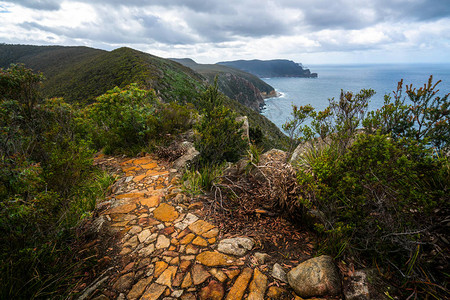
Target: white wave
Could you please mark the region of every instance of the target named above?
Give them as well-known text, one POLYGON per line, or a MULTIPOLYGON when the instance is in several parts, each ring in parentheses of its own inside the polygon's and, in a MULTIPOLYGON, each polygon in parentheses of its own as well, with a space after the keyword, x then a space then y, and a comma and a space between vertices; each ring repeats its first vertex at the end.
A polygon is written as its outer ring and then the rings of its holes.
POLYGON ((278 98, 285 98, 286 96, 286 94, 282 92, 278 91, 277 92, 278 98))

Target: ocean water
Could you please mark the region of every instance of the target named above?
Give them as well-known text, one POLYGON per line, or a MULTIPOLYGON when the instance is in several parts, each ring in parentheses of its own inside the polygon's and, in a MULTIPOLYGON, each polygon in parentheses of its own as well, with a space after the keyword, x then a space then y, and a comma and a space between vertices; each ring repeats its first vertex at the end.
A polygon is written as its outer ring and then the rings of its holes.
POLYGON ((411 65, 403 64, 393 65, 388 65, 314 65, 308 66, 312 72, 318 72, 319 78, 264 78, 263 80, 272 86, 281 96, 265 100, 266 106, 262 113, 280 128, 289 119, 292 108, 292 104, 299 105, 311 104, 316 110, 321 110, 327 107, 329 98, 338 98, 341 90, 347 91, 358 92, 362 89, 373 89, 377 93, 370 99, 369 110, 380 108, 384 101, 384 95, 396 90, 398 81, 403 80, 404 84, 411 84, 418 88, 428 82, 429 75, 433 75, 433 82, 443 80, 437 87, 441 91, 437 94, 442 96, 450 92, 450 64, 417 64, 411 65))

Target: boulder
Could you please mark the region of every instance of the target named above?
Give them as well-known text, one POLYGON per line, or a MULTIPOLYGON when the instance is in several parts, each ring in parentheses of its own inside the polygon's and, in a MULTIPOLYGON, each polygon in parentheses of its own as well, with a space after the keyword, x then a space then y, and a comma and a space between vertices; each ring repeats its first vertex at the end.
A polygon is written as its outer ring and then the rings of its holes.
POLYGON ((245 255, 248 251, 252 249, 255 243, 253 239, 245 237, 238 237, 234 238, 231 238, 222 240, 219 242, 217 250, 220 252, 237 256, 241 256, 245 255))
POLYGON ((331 257, 324 255, 310 259, 300 264, 289 272, 287 273, 288 282, 291 287, 299 297, 307 297, 331 295, 338 295, 341 291, 341 283, 339 273, 331 257))

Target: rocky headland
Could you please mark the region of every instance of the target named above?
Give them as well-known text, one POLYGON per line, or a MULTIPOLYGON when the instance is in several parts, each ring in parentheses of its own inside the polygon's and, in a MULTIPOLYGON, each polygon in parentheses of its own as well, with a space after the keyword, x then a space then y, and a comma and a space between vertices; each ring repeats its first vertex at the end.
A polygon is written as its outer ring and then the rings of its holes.
POLYGON ((299 63, 295 63, 294 61, 282 59, 278 59, 276 60, 243 60, 231 61, 219 62, 218 64, 238 69, 252 74, 261 78, 286 77, 316 78, 318 77, 318 73, 312 73, 309 69, 305 68, 299 63))

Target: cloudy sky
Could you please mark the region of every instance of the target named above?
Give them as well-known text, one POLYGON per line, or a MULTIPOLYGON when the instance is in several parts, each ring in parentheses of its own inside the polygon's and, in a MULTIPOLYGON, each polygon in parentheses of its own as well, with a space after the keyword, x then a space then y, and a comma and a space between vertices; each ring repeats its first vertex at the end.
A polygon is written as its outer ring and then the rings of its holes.
POLYGON ((190 57, 201 63, 214 63, 218 61, 241 59, 267 59, 282 58, 291 59, 306 64, 335 63, 450 62, 450 0, 231 0, 0 0, 0 43, 48 45, 82 45, 109 50, 124 46, 130 47, 164 57, 190 57))

